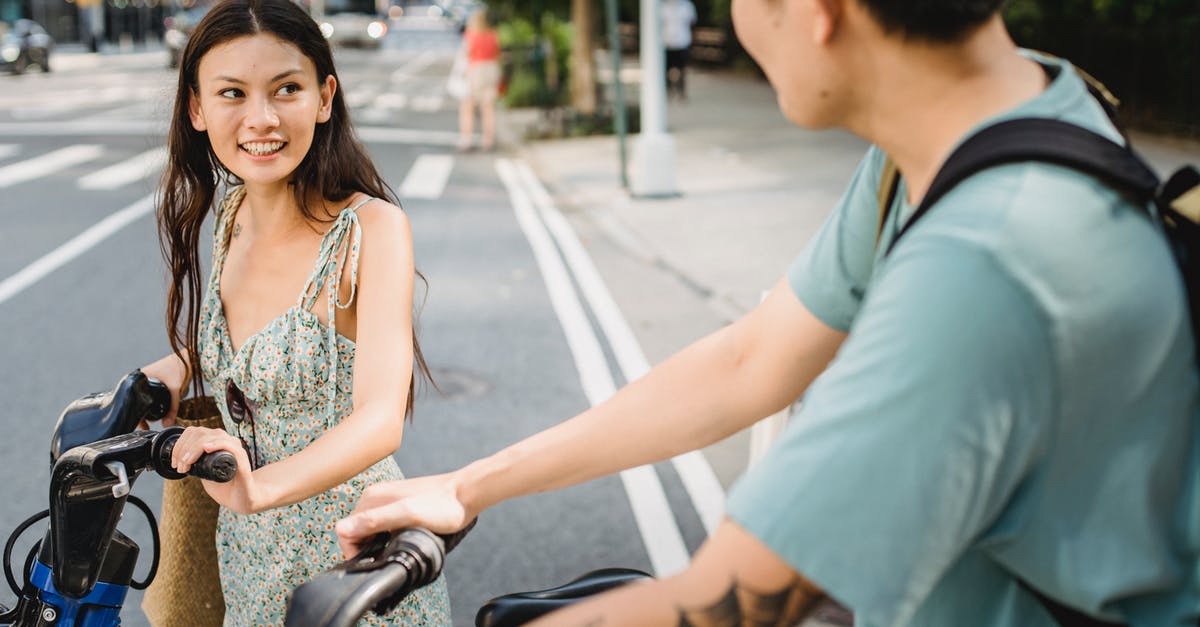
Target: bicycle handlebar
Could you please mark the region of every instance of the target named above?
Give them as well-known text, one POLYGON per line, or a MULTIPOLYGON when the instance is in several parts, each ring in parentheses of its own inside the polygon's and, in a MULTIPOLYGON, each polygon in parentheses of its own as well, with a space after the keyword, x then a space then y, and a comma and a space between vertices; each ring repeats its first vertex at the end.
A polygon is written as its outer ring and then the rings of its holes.
POLYGON ((295 589, 289 601, 285 619, 285 627, 351 627, 369 611, 384 615, 397 605, 410 593, 436 580, 442 571, 446 554, 456 546, 475 525, 473 520, 466 528, 454 534, 442 536, 421 528, 403 529, 393 535, 379 534, 356 556, 295 589))
MULTIPOLYGON (((61 593, 79 599, 90 592, 97 580, 101 563, 94 557, 106 553, 133 482, 148 467, 168 479, 183 478, 171 466, 170 452, 182 431, 182 427, 172 427, 159 432, 138 431, 75 447, 61 454, 54 465, 51 478, 50 533, 53 540, 52 569, 55 588, 61 593)), ((236 460, 227 450, 204 455, 193 467, 189 474, 217 481, 230 481, 236 472, 236 460)))

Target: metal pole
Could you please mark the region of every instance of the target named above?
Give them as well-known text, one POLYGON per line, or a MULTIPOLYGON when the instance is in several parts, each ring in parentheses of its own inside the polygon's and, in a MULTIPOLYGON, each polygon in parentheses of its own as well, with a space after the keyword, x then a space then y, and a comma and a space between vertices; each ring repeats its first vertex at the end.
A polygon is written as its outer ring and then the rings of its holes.
POLYGON ((614 80, 614 130, 618 137, 620 176, 622 187, 626 189, 630 187, 627 174, 627 159, 626 146, 627 124, 626 116, 627 110, 624 91, 621 76, 621 62, 622 56, 618 29, 617 8, 616 0, 606 0, 607 22, 614 80))
POLYGON ((641 80, 641 131, 635 148, 632 190, 635 195, 649 197, 666 197, 678 195, 675 170, 676 156, 674 139, 666 132, 665 54, 660 31, 659 0, 641 0, 640 38, 641 80))

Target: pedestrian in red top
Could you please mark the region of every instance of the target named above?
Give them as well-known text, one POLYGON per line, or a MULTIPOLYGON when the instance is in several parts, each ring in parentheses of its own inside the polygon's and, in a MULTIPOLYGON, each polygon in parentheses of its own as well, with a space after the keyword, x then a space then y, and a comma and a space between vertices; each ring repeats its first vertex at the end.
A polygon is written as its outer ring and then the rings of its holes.
POLYGON ((489 25, 485 9, 480 9, 472 14, 463 36, 463 47, 467 61, 466 76, 467 87, 466 94, 460 99, 459 126, 460 133, 459 150, 468 150, 473 146, 472 137, 474 130, 474 108, 479 107, 482 135, 480 147, 487 152, 493 148, 495 140, 495 110, 501 73, 499 64, 500 48, 497 32, 489 25))

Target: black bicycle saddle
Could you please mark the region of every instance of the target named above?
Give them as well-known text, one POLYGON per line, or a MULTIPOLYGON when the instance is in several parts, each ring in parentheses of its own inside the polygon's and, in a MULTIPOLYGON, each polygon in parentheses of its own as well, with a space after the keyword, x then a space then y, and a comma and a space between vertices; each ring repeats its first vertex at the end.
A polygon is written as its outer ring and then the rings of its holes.
POLYGON ((514 627, 525 624, 551 612, 615 588, 635 581, 653 578, 648 574, 639 570, 624 568, 607 568, 590 572, 562 586, 540 591, 509 594, 492 599, 483 605, 477 613, 475 623, 476 627, 514 627))

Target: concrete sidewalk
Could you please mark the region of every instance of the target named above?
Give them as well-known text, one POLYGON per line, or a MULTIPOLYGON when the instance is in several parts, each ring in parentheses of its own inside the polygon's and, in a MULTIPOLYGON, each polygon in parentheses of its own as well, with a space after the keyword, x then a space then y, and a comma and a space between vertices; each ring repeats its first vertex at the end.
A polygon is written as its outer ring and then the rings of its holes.
MULTIPOLYGON (((530 162, 580 234, 652 364, 660 362, 685 345, 731 321, 755 306, 819 227, 837 201, 868 145, 845 131, 812 132, 793 127, 779 112, 773 91, 765 81, 746 73, 691 71, 689 75, 689 101, 669 104, 669 128, 677 143, 678 199, 633 199, 620 185, 617 141, 614 136, 518 143, 520 154, 530 162)), ((1200 143, 1135 134, 1134 143, 1162 174, 1185 162, 1200 163, 1200 143)), ((744 470, 749 446, 746 433, 704 451, 726 488, 744 470)), ((503 112, 508 138, 518 131, 523 112, 503 112)))

